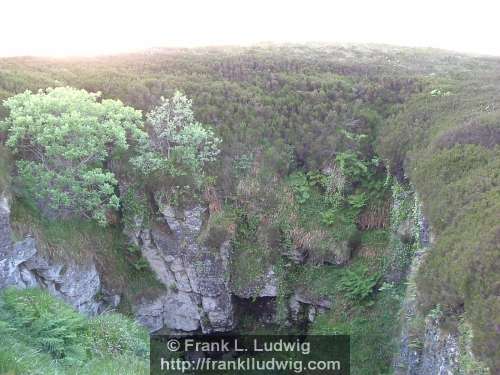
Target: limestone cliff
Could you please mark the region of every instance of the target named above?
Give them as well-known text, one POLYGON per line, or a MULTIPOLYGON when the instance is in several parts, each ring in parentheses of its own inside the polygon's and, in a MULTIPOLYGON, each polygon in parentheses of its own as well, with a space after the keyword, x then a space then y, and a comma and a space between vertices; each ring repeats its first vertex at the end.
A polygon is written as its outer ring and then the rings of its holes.
POLYGON ((30 287, 39 287, 47 289, 51 294, 62 299, 72 305, 79 311, 88 315, 94 315, 101 311, 109 306, 114 307, 119 303, 119 296, 108 296, 101 286, 101 278, 94 263, 90 261, 82 264, 71 261, 65 262, 52 260, 39 254, 35 240, 29 237, 17 242, 13 241, 10 218, 9 200, 4 193, 0 198, 0 289, 7 287, 25 288, 30 287))
POLYGON ((219 248, 213 249, 199 242, 198 238, 204 225, 204 217, 206 209, 199 205, 179 210, 169 206, 162 209, 162 225, 142 229, 134 240, 140 245, 142 253, 159 279, 167 288, 166 292, 153 301, 144 301, 135 308, 138 320, 152 331, 157 331, 163 328, 172 330, 193 331, 200 329, 205 333, 231 330, 234 324, 233 309, 229 287, 229 272, 228 265, 230 253, 230 242, 225 240, 219 248))

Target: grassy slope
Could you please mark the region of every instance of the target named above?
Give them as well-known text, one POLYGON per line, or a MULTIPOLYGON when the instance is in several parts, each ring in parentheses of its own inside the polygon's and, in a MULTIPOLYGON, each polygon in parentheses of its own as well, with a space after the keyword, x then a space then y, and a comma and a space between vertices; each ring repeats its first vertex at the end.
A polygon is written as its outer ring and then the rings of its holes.
POLYGON ((432 87, 442 90, 440 95, 433 95, 429 92, 418 95, 408 102, 403 110, 382 133, 378 148, 380 153, 391 160, 394 170, 403 165, 419 193, 436 238, 436 243, 420 270, 417 280, 421 310, 426 313, 439 304, 444 308, 449 320, 455 320, 457 315, 464 314, 466 319, 471 322, 474 332, 474 349, 481 358, 486 359, 493 373, 500 368, 498 327, 500 323, 500 302, 498 298, 498 286, 500 271, 500 146, 500 77, 498 60, 483 70, 477 69, 460 76, 459 82, 433 78, 432 87))
POLYGON ((124 317, 114 314, 106 314, 96 318, 88 319, 80 315, 69 306, 55 299, 43 291, 37 289, 20 291, 8 289, 0 293, 0 334, 2 338, 0 345, 0 373, 16 375, 30 374, 47 375, 56 373, 97 375, 104 374, 149 374, 149 362, 147 356, 149 343, 147 332, 124 317))

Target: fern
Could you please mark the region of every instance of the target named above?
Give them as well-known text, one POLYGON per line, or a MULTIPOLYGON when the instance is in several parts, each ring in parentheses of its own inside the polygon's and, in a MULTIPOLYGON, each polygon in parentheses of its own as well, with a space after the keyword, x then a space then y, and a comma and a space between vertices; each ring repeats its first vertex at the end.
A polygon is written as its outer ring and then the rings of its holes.
POLYGON ((348 197, 348 201, 349 203, 352 207, 357 209, 361 209, 366 206, 368 200, 366 194, 364 193, 360 193, 358 194, 352 195, 348 197))
POLYGON ((90 320, 77 312, 70 306, 39 289, 28 289, 24 290, 6 289, 0 295, 0 368, 0 373, 39 374, 71 373, 86 374, 114 373, 119 374, 146 374, 149 346, 148 333, 132 321, 118 314, 105 314, 90 320), (114 367, 112 372, 107 371, 108 367, 117 361, 121 364, 120 370, 114 367))
POLYGON ((345 292, 346 295, 349 299, 357 301, 364 301, 371 295, 381 276, 378 272, 369 276, 367 267, 361 266, 354 270, 346 270, 344 275, 340 281, 340 289, 345 292))

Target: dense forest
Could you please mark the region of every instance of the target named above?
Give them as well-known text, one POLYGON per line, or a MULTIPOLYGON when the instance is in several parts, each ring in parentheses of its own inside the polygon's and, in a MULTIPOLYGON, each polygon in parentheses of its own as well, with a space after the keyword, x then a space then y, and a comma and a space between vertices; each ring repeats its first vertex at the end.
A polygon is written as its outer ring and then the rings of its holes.
MULTIPOLYGON (((425 317, 437 317, 444 328, 457 333, 469 326, 472 333, 460 365, 465 374, 479 374, 487 365, 493 375, 499 371, 500 283, 500 60, 425 49, 410 49, 382 46, 302 46, 288 45, 239 48, 161 49, 134 54, 88 58, 49 59, 25 57, 0 59, 0 120, 0 191, 8 190, 12 200, 11 223, 15 238, 35 237, 43 253, 54 259, 94 258, 107 288, 123 295, 117 311, 132 317, 135 303, 161 294, 164 287, 127 234, 138 230, 136 225, 157 227, 163 204, 184 208, 198 202, 210 206, 210 216, 198 240, 209 248, 218 248, 229 237, 232 249, 229 287, 238 298, 247 299, 239 308, 258 309, 268 265, 273 265, 278 282, 273 324, 267 324, 250 312, 235 325, 238 332, 289 332, 305 328, 287 325, 287 301, 297 289, 314 301, 334 301, 306 325, 307 333, 350 333, 352 374, 392 374, 401 326, 401 307, 407 291, 407 275, 415 253, 421 248, 424 225, 430 227, 430 246, 414 278, 418 313, 411 335, 414 348, 421 349, 425 317), (44 118, 39 129, 32 125, 40 112, 58 116, 71 110, 109 124, 106 132, 97 126, 90 137, 89 125, 75 118, 66 133, 44 132, 44 118), (162 142, 161 116, 171 113, 197 126, 176 136, 173 151, 162 142), (98 168, 101 190, 89 183, 72 195, 59 194, 59 188, 70 181, 95 180, 98 168), (85 153, 91 146, 106 152, 85 153), (108 202, 103 209, 94 199, 108 202), (99 198, 89 195, 99 189, 99 198), (409 221, 412 228, 401 229, 409 221), (43 164, 44 174, 36 171, 43 164)), ((0 306, 0 333, 9 339, 0 343, 0 372, 35 373, 19 364, 16 357, 27 350, 41 367, 60 366, 65 369, 81 366, 81 373, 116 372, 108 353, 120 353, 119 362, 132 358, 127 373, 142 373, 146 367, 145 333, 122 315, 84 318, 75 313, 47 295, 29 290, 23 293, 8 289, 0 306), (34 313, 22 303, 28 297, 44 306, 43 319, 54 319, 54 310, 63 309, 64 340, 54 332, 54 346, 41 340, 28 343, 34 313), (10 356, 2 352, 19 340, 10 356), (112 342, 103 331, 117 331, 112 342), (85 340, 72 339, 86 331, 85 340), (60 361, 49 365, 51 355, 60 361)))

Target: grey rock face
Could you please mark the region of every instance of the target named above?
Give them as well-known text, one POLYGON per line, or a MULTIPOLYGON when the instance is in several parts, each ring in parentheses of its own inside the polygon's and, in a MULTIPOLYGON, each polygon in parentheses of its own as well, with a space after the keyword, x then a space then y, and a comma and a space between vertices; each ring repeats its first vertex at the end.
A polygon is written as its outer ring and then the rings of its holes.
POLYGON ((38 284, 35 276, 24 267, 24 263, 30 260, 37 252, 33 239, 28 238, 26 240, 13 244, 9 247, 10 251, 4 253, 2 258, 0 261, 0 289, 9 286, 30 287, 34 287, 38 284))
POLYGON ((101 292, 101 284, 100 277, 93 262, 85 265, 54 263, 49 262, 37 254, 36 245, 34 239, 28 238, 14 244, 12 255, 4 260, 9 265, 7 273, 1 271, 4 281, 2 287, 13 286, 21 288, 36 287, 47 289, 49 293, 61 299, 75 307, 78 311, 90 315, 96 315, 103 304, 95 298, 101 292))
POLYGON ((413 339, 410 335, 411 322, 416 318, 417 314, 416 287, 414 279, 422 260, 423 252, 421 251, 416 253, 412 263, 409 275, 409 281, 404 302, 403 303, 402 310, 404 318, 402 324, 402 328, 400 338, 400 351, 395 359, 394 367, 396 375, 415 375, 421 360, 420 355, 420 351, 416 349, 412 343, 413 339))
MULTIPOLYGON (((32 276, 31 280, 36 280, 39 286, 47 289, 51 294, 60 298, 72 305, 79 311, 89 315, 93 315, 97 314, 101 306, 101 302, 96 300, 96 296, 101 292, 101 284, 100 277, 94 263, 88 263, 84 265, 78 265, 74 263, 62 264, 51 264, 39 256, 35 255, 20 266, 26 275, 29 272, 32 276)), ((29 246, 34 246, 33 240, 29 246)))
POLYGON ((274 271, 272 267, 271 267, 266 275, 264 287, 262 289, 259 294, 260 297, 274 297, 278 295, 278 281, 277 276, 274 271))
POLYGON ((458 335, 443 331, 440 327, 438 320, 427 318, 425 325, 425 332, 421 350, 413 349, 406 345, 401 352, 402 357, 396 365, 395 375, 418 375, 422 374, 437 375, 444 375, 457 374, 459 370, 459 359, 460 351, 458 335))
POLYGON ((141 246, 142 253, 159 279, 167 288, 166 292, 153 301, 144 301, 136 307, 137 320, 154 332, 164 328, 173 330, 192 331, 201 329, 203 333, 229 331, 234 327, 233 309, 229 287, 229 264, 230 242, 226 241, 217 249, 211 249, 197 241, 204 223, 205 208, 197 206, 177 211, 168 205, 161 210, 166 225, 142 230, 136 240, 141 246))
POLYGON ((3 192, 0 196, 0 289, 9 286, 19 285, 25 287, 22 277, 23 274, 25 278, 30 280, 30 285, 34 283, 29 274, 25 272, 21 273, 20 265, 32 257, 36 252, 35 246, 23 246, 22 243, 15 246, 12 240, 12 232, 10 222, 10 208, 8 198, 3 192))
POLYGON ((332 302, 327 298, 320 297, 316 297, 308 295, 303 291, 299 290, 297 290, 294 295, 293 298, 294 298, 299 302, 305 304, 317 306, 318 308, 329 309, 332 307, 332 302))
POLYGON ((20 255, 16 258, 13 250, 12 233, 10 223, 10 209, 8 199, 6 195, 2 193, 0 196, 0 288, 3 288, 8 285, 16 284, 19 280, 20 276, 17 266, 19 263, 19 257, 23 257, 20 255))
POLYGON ((0 261, 8 254, 11 252, 12 244, 12 236, 10 224, 10 209, 7 197, 3 193, 0 196, 0 261))
MULTIPOLYGON (((10 285, 16 285, 20 284, 24 286, 19 267, 21 264, 31 258, 36 252, 35 246, 23 246, 23 243, 19 243, 14 246, 12 239, 12 232, 10 224, 10 209, 8 199, 3 193, 0 197, 0 289, 10 285)), ((29 278, 29 275, 25 274, 25 278, 29 278)))
POLYGON ((136 314, 140 323, 147 327, 153 332, 160 330, 166 327, 172 330, 194 331, 200 328, 200 320, 201 318, 198 303, 195 298, 191 293, 180 292, 166 294, 161 296, 151 303, 139 305, 136 314))
POLYGON ((430 374, 443 375, 454 374, 458 372, 459 346, 458 336, 454 334, 444 332, 440 329, 438 320, 428 319, 426 326, 426 331, 421 359, 420 374, 430 374))
POLYGON ((446 375, 458 373, 458 360, 460 351, 458 334, 443 331, 440 327, 439 319, 433 319, 428 316, 425 320, 425 326, 419 338, 411 337, 410 330, 413 322, 418 316, 416 296, 418 292, 414 280, 416 274, 421 264, 427 250, 425 248, 418 251, 415 256, 412 264, 409 276, 409 283, 405 299, 402 307, 404 316, 402 327, 400 343, 400 351, 395 359, 394 367, 396 375, 418 375, 422 374, 435 375, 446 375), (416 340, 418 341, 418 345, 414 345, 416 340))
POLYGON ((3 195, 0 199, 0 289, 9 286, 21 288, 34 287, 46 288, 51 294, 74 306, 78 311, 90 315, 96 314, 105 305, 95 297, 101 292, 101 284, 100 277, 96 269, 95 264, 91 262, 85 265, 78 265, 74 263, 60 263, 48 261, 38 254, 35 239, 27 238, 22 241, 13 243, 9 216, 10 212, 7 200, 3 195))

